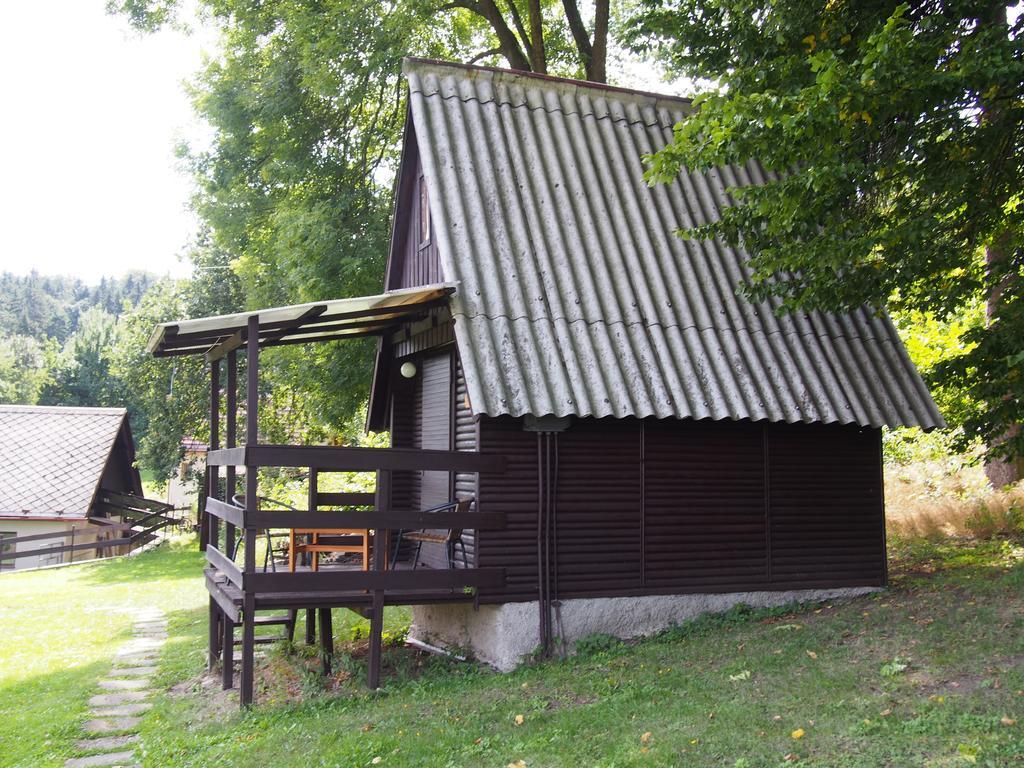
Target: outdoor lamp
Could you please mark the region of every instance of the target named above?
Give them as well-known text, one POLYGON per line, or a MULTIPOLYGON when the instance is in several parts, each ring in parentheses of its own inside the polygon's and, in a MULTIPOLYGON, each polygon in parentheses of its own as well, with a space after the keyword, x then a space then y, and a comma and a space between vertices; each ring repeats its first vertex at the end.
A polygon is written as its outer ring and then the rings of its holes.
POLYGON ((407 361, 402 364, 400 368, 400 372, 402 376, 408 379, 415 377, 417 370, 416 366, 412 361, 407 361))

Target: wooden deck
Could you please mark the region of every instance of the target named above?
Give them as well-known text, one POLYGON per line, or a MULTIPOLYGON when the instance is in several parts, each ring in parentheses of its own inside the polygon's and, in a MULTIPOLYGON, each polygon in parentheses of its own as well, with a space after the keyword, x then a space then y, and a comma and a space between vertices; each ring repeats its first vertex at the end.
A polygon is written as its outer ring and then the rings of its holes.
POLYGON ((349 608, 370 620, 368 687, 379 686, 384 606, 473 602, 478 588, 502 586, 505 570, 472 567, 414 570, 402 563, 389 568, 390 539, 393 531, 444 528, 487 530, 505 527, 505 517, 499 514, 394 509, 391 496, 392 471, 440 471, 459 472, 504 471, 505 461, 501 456, 455 451, 262 445, 250 443, 242 447, 213 448, 207 453, 209 494, 204 501, 205 582, 209 593, 209 669, 220 664, 225 689, 234 685, 234 647, 241 642, 240 703, 244 708, 253 702, 254 648, 257 643, 293 637, 299 611, 306 611, 306 641, 314 643, 313 624, 317 625, 325 674, 330 673, 333 650, 331 608, 349 608), (294 570, 257 565, 256 547, 262 531, 355 528, 371 531, 371 561, 364 571, 362 563, 323 564, 315 571, 305 565, 294 570), (284 509, 258 496, 257 480, 259 467, 305 467, 309 481, 308 507, 302 510, 284 509), (320 493, 316 479, 319 473, 375 470, 377 479, 375 494, 320 493), (257 637, 256 627, 282 625, 285 635, 257 637), (245 497, 236 496, 237 466, 245 466, 245 497), (235 637, 235 629, 241 629, 241 641, 235 637), (222 470, 227 482, 219 484, 222 470))

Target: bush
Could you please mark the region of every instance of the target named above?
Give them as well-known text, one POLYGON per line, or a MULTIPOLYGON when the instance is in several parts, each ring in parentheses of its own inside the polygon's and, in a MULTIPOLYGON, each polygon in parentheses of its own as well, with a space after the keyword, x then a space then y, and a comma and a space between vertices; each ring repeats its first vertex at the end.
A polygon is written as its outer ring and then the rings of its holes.
POLYGON ((582 658, 592 658, 592 657, 613 652, 622 648, 624 644, 621 640, 609 634, 599 633, 594 633, 577 640, 574 646, 576 655, 582 658))

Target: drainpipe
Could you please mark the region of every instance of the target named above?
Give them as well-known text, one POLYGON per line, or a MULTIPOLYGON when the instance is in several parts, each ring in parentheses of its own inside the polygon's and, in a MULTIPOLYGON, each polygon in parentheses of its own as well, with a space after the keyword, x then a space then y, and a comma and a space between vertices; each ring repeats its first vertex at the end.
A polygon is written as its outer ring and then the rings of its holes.
POLYGON ((536 543, 537 549, 539 628, 541 654, 546 657, 551 655, 554 647, 554 633, 552 623, 552 607, 558 608, 557 561, 557 489, 558 467, 558 434, 569 427, 570 419, 550 416, 536 417, 527 415, 524 419, 523 427, 525 431, 537 433, 538 497, 536 543))

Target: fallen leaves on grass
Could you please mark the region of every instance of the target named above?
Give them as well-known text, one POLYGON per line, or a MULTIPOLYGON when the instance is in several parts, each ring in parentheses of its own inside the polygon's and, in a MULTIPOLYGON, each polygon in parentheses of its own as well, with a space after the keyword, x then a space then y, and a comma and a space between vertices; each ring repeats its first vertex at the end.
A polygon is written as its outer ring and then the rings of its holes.
POLYGON ((1003 716, 1000 721, 1002 725, 1007 726, 1012 726, 1016 724, 1017 720, 1008 716, 1003 716))
POLYGON ((729 675, 729 680, 734 682, 748 680, 751 676, 751 670, 744 670, 734 675, 729 675))
POLYGON ((650 743, 653 734, 649 731, 642 733, 641 740, 642 745, 646 745, 650 743))
POLYGON ((791 732, 791 737, 795 740, 802 739, 805 735, 805 729, 799 728, 791 732))
POLYGON ((517 714, 514 719, 515 726, 519 726, 523 725, 525 719, 523 714, 517 714))
POLYGON ((818 658, 818 654, 814 651, 810 650, 806 650, 807 655, 812 659, 815 660, 818 658))

